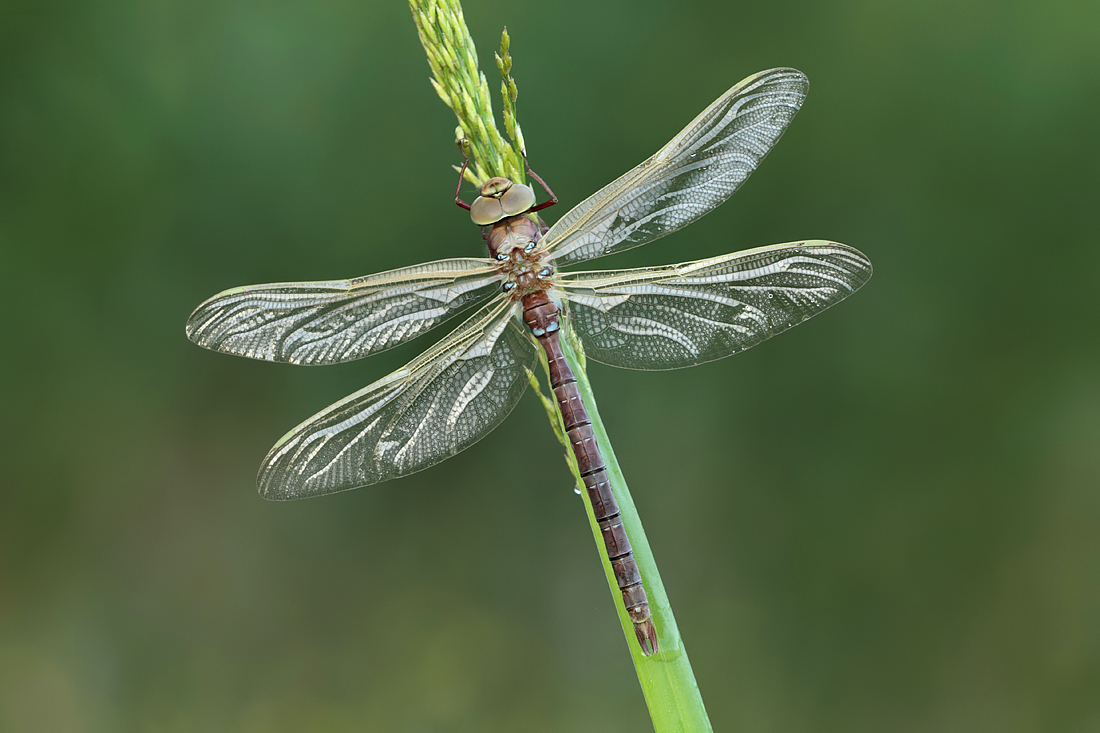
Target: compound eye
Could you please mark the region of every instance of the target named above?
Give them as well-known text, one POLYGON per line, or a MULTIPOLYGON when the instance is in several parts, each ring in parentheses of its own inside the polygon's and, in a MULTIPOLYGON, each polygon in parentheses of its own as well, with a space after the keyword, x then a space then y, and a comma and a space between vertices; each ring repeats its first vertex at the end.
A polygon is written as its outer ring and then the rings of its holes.
POLYGON ((495 223, 505 216, 499 199, 479 196, 475 200, 471 206, 470 212, 472 221, 479 225, 486 226, 495 223))
POLYGON ((528 186, 521 184, 513 184, 500 198, 504 213, 509 216, 521 214, 531 208, 535 203, 535 195, 533 190, 528 186))

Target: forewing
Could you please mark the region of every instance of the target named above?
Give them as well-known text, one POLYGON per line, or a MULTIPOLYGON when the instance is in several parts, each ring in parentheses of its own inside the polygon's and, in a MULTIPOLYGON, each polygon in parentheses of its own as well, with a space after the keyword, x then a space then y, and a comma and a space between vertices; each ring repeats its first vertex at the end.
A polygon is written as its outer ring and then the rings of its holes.
POLYGON ((821 240, 769 246, 700 261, 657 268, 563 274, 557 282, 569 303, 570 322, 581 337, 587 355, 597 361, 617 367, 652 370, 680 368, 715 360, 742 351, 827 309, 857 291, 872 275, 872 264, 861 252, 845 245, 821 240))
POLYGON ((283 500, 327 494, 365 486, 416 472, 453 456, 485 436, 506 417, 518 401, 528 383, 526 371, 537 363, 537 351, 513 318, 517 306, 504 300, 487 304, 452 334, 403 368, 322 411, 284 436, 271 450, 261 466, 258 478, 259 491, 265 498, 283 500))
POLYGON ((726 200, 747 178, 774 145, 802 105, 808 88, 807 77, 795 69, 779 68, 752 75, 722 95, 655 155, 585 200, 560 219, 549 231, 544 240, 558 266, 602 256, 651 242, 694 221, 726 200))
POLYGON ((350 280, 323 282, 279 283, 234 288, 218 294, 200 305, 189 318, 185 330, 191 340, 202 347, 250 358, 309 365, 332 364, 358 359, 390 348, 423 333, 493 292, 497 274, 490 259, 445 259, 350 280))

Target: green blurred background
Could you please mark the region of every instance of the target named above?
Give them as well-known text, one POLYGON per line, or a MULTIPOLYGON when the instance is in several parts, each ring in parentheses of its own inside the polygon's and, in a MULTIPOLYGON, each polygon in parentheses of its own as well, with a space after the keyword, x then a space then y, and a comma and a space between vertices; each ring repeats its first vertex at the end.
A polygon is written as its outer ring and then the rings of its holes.
MULTIPOLYGON (((227 286, 269 281, 350 277, 438 258, 481 254, 479 233, 451 203, 454 117, 436 97, 404 2, 7 1, 0 10, 0 239, 3 285, 0 535, 0 731, 643 731, 650 726, 586 518, 540 404, 529 394, 500 430, 445 465, 372 489, 295 503, 266 503, 255 494, 254 474, 269 445, 300 420, 411 359, 439 333, 362 362, 320 369, 260 363, 207 352, 186 341, 182 325, 194 305, 227 286)), ((566 0, 509 4, 467 0, 466 13, 487 70, 503 24, 512 34, 520 117, 533 164, 564 201, 556 216, 657 149, 720 93, 751 72, 795 65, 812 78, 810 100, 774 153, 732 201, 688 230, 600 263, 601 268, 670 263, 801 238, 830 238, 859 247, 875 262, 875 278, 850 301, 746 354, 686 371, 649 373, 591 367, 600 406, 654 549, 716 731, 1100 731, 1100 341, 1097 328, 1100 75, 1100 7, 1094 2, 731 2, 696 0, 566 0)))

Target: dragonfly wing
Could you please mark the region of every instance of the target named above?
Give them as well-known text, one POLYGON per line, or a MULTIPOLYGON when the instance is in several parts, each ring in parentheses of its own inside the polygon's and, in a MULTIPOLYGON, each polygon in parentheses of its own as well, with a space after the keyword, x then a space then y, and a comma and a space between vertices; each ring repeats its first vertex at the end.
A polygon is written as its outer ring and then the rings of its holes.
POLYGON ((490 259, 469 259, 443 260, 349 280, 270 284, 233 288, 208 299, 193 312, 186 325, 187 336, 200 346, 236 355, 271 361, 311 365, 341 363, 383 351, 420 335, 491 293, 498 276, 490 259))
POLYGON ((781 67, 748 77, 721 96, 655 155, 579 204, 551 227, 544 240, 558 266, 594 258, 647 243, 687 225, 724 202, 743 183, 778 140, 803 103, 809 82, 800 71, 781 67))
POLYGON ((275 445, 264 460, 258 476, 259 491, 265 498, 281 500, 302 498, 348 490, 411 474, 455 455, 488 434, 512 410, 528 384, 527 371, 537 363, 537 351, 513 317, 518 306, 511 302, 494 301, 481 309, 454 332, 405 367, 333 405, 292 430, 275 445))
POLYGON ((556 283, 568 301, 571 325, 581 335, 586 354, 597 361, 618 367, 652 370, 680 368, 715 360, 742 351, 821 312, 855 292, 871 277, 872 264, 861 252, 845 245, 826 241, 809 241, 765 247, 700 261, 657 268, 562 274, 556 283))

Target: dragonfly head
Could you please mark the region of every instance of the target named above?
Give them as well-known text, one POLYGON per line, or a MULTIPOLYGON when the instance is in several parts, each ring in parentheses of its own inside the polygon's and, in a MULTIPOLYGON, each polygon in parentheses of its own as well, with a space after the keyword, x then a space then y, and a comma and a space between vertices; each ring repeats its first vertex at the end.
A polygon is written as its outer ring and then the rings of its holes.
POLYGON ((480 195, 484 197, 489 197, 498 198, 513 186, 513 181, 503 177, 493 177, 486 180, 482 185, 480 189, 480 195))
POLYGON ((490 225, 508 216, 514 216, 524 213, 535 204, 535 194, 531 188, 523 184, 517 184, 504 177, 494 177, 489 179, 482 185, 480 193, 471 206, 471 219, 477 224, 484 226, 490 225))

